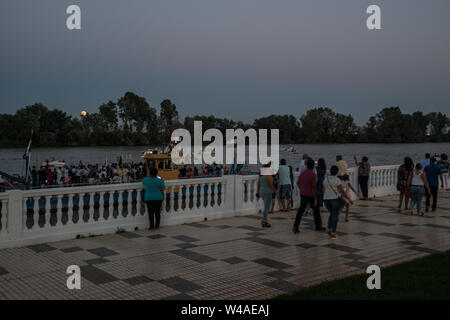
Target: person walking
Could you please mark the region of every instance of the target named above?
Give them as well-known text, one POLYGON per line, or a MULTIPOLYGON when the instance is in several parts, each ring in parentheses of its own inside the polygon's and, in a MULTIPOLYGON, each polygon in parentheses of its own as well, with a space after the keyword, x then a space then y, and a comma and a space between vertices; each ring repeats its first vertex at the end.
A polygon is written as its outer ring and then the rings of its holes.
POLYGON ((145 187, 145 193, 144 200, 147 207, 149 218, 149 224, 150 222, 149 230, 159 229, 160 223, 160 217, 161 207, 164 197, 164 193, 165 185, 163 179, 157 176, 159 171, 155 168, 151 168, 149 171, 150 177, 149 175, 141 180, 145 187))
POLYGON ((294 177, 293 170, 292 166, 289 166, 290 173, 290 177, 291 193, 291 197, 289 198, 288 205, 288 211, 292 210, 294 208, 293 201, 293 192, 295 188, 294 181, 294 177))
POLYGON ((409 178, 412 173, 414 166, 412 159, 409 157, 405 157, 404 162, 399 168, 397 174, 397 189, 400 193, 399 204, 398 208, 401 209, 403 201, 404 199, 404 209, 408 211, 409 190, 408 186, 408 182, 409 178))
POLYGON ((430 164, 430 160, 431 156, 430 153, 426 153, 425 156, 425 158, 421 161, 422 167, 423 168, 424 168, 430 164))
POLYGON ((350 181, 350 177, 346 173, 341 180, 344 187, 345 196, 344 197, 345 203, 343 207, 340 208, 343 209, 345 208, 345 222, 348 222, 349 213, 349 209, 350 205, 353 205, 352 195, 351 197, 350 191, 352 191, 356 194, 357 194, 356 190, 353 187, 350 181))
POLYGON ((281 203, 282 207, 282 211, 286 211, 285 212, 289 211, 289 202, 292 193, 290 177, 290 170, 288 166, 286 165, 286 161, 285 159, 281 159, 280 164, 278 171, 279 179, 279 196, 281 203))
POLYGON ((361 162, 358 162, 358 160, 356 156, 354 156, 355 163, 358 168, 358 181, 361 191, 362 196, 362 200, 367 200, 368 198, 368 184, 371 168, 371 167, 368 161, 368 157, 364 156, 361 162))
POLYGON ((414 208, 416 205, 417 214, 423 216, 424 214, 422 210, 422 200, 426 191, 429 194, 431 191, 427 179, 426 174, 422 170, 422 163, 416 163, 414 172, 410 176, 408 183, 410 189, 410 193, 411 197, 410 204, 411 215, 413 214, 414 208))
POLYGON ((301 173, 297 181, 297 185, 300 190, 300 195, 301 201, 300 206, 297 212, 295 220, 292 231, 295 233, 299 233, 299 227, 303 214, 309 204, 313 210, 316 231, 322 231, 326 229, 322 227, 322 222, 320 214, 320 210, 318 206, 317 187, 317 175, 315 172, 314 167, 315 163, 312 159, 308 159, 306 163, 307 169, 301 173))
POLYGON ((326 163, 324 159, 320 158, 316 167, 316 171, 318 179, 317 185, 318 205, 319 207, 323 207, 323 183, 327 172, 326 163))
POLYGON ((440 159, 437 163, 437 165, 439 165, 441 169, 443 181, 442 189, 449 190, 449 186, 448 182, 449 178, 450 165, 449 163, 447 154, 443 153, 442 155, 441 153, 440 159))
POLYGON ((433 197, 432 212, 435 212, 437 207, 437 201, 439 185, 439 177, 441 181, 441 185, 443 185, 443 180, 441 168, 436 164, 436 160, 433 156, 430 159, 430 165, 426 166, 424 169, 427 179, 430 191, 426 196, 426 212, 430 211, 429 210, 431 197, 433 197))
POLYGON ((270 167, 270 163, 262 166, 257 185, 257 197, 261 197, 263 199, 264 207, 263 214, 263 218, 261 224, 263 228, 271 227, 267 220, 267 216, 272 204, 272 193, 278 194, 278 192, 273 183, 273 176, 266 173, 270 167))
POLYGON ((332 240, 337 238, 336 232, 337 228, 340 209, 342 205, 342 200, 345 196, 345 192, 342 180, 336 176, 339 172, 339 168, 334 164, 330 169, 330 173, 326 177, 324 181, 324 203, 326 207, 330 214, 328 221, 328 225, 327 232, 330 236, 332 240))
POLYGON ((339 171, 338 172, 337 176, 341 179, 344 175, 348 174, 348 166, 346 161, 344 160, 343 159, 342 155, 337 155, 336 158, 336 166, 337 166, 339 171))

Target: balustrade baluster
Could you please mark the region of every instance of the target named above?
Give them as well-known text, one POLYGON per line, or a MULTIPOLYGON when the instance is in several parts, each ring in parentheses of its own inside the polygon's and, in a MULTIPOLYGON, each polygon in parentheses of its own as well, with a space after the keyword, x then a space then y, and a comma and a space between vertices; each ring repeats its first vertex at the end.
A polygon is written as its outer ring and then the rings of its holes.
POLYGON ((51 202, 52 196, 46 196, 45 199, 45 221, 44 228, 50 228, 51 224, 50 222, 51 212, 51 202))
POLYGON ((62 200, 63 196, 64 195, 61 194, 57 195, 56 215, 56 222, 55 226, 58 227, 62 226, 62 213, 63 207, 62 200))
POLYGON ((98 220, 99 222, 103 222, 105 221, 104 216, 105 210, 104 206, 105 204, 104 200, 105 192, 103 191, 100 192, 99 207, 99 216, 98 220))
POLYGON ((1 227, 2 225, 0 232, 2 234, 6 234, 7 232, 7 224, 8 212, 7 201, 5 200, 0 200, 1 204, 2 204, 1 209, 1 227))
POLYGON ((182 206, 182 194, 184 185, 179 185, 178 188, 178 196, 177 200, 178 206, 177 212, 181 212, 183 211, 182 206))
POLYGON ((122 190, 121 189, 118 193, 119 197, 118 198, 118 219, 120 219, 124 218, 123 211, 123 195, 124 191, 122 190))
POLYGON ((175 211, 174 208, 174 191, 175 185, 174 187, 173 185, 169 187, 169 193, 170 197, 169 202, 169 208, 168 213, 173 213, 175 211))
POLYGON ((132 196, 133 190, 129 190, 131 189, 127 190, 127 196, 128 194, 127 201, 127 217, 132 217, 132 196))

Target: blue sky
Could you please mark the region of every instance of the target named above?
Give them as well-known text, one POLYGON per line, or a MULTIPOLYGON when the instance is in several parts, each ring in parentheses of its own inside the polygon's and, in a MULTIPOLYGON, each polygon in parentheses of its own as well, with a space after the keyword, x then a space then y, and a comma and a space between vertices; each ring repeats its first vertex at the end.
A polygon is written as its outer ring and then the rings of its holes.
POLYGON ((399 105, 404 112, 423 111, 440 111, 448 114, 450 104, 450 0, 415 0, 378 1, 352 0, 146 0, 1 0, 0 5, 0 113, 12 113, 21 107, 37 102, 77 115, 84 109, 93 112, 102 103, 119 98, 128 90, 146 97, 154 108, 164 99, 169 97, 177 106, 181 115, 207 114, 247 121, 274 113, 301 116, 308 108, 327 106, 338 112, 352 114, 358 123, 364 123, 368 117, 384 107, 399 105), (366 27, 366 8, 371 4, 378 4, 382 10, 382 31, 369 31, 366 27), (82 13, 82 31, 66 30, 66 7, 72 4, 80 5, 82 13))

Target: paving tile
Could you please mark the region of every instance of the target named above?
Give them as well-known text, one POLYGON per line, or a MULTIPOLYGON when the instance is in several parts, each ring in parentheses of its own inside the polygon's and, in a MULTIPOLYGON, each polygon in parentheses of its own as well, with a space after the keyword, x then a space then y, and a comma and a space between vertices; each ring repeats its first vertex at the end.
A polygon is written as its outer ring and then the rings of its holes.
POLYGON ((261 236, 266 234, 262 232, 253 231, 255 232, 251 232, 247 233, 247 235, 252 237, 256 237, 261 236))
POLYGON ((417 246, 410 246, 412 247, 408 247, 407 249, 416 251, 428 253, 430 254, 439 253, 440 251, 428 248, 421 247, 417 246))
POLYGON ((195 261, 199 263, 206 263, 211 262, 217 260, 208 256, 197 253, 189 250, 183 249, 178 249, 180 250, 174 250, 169 252, 176 255, 177 255, 181 257, 195 261))
POLYGON ((223 229, 227 229, 232 228, 232 226, 226 225, 218 225, 220 226, 216 226, 216 228, 223 229))
POLYGON ((104 247, 98 247, 100 248, 88 249, 87 251, 100 257, 107 257, 109 256, 118 255, 118 253, 114 251, 104 247))
POLYGON ((293 267, 293 266, 288 264, 271 259, 267 258, 262 258, 258 259, 252 261, 254 262, 265 266, 271 267, 277 269, 284 269, 293 267))
POLYGON ((164 235, 158 234, 154 234, 149 236, 148 237, 148 238, 153 239, 159 239, 167 237, 164 235))
POLYGON ((384 236, 394 238, 405 240, 415 239, 414 238, 414 237, 399 234, 391 233, 383 232, 385 233, 382 233, 378 234, 384 236))
POLYGON ((7 270, 0 266, 0 276, 5 275, 9 273, 7 270))
POLYGON ((307 249, 315 247, 317 247, 317 245, 308 243, 304 242, 306 243, 297 244, 296 246, 307 249))
POLYGON ((367 219, 363 218, 359 218, 358 221, 364 222, 368 223, 373 224, 384 226, 395 226, 395 224, 391 223, 384 222, 375 220, 367 219))
POLYGON ((251 231, 261 231, 262 229, 261 227, 257 227, 245 225, 237 227, 240 229, 243 229, 251 231))
POLYGON ((344 255, 341 257, 348 259, 355 260, 359 260, 367 258, 366 256, 350 253, 345 255, 344 255))
POLYGON ((37 253, 47 252, 50 251, 56 250, 58 249, 47 244, 40 244, 36 245, 32 245, 27 247, 37 253))
POLYGON ((81 277, 84 278, 89 281, 96 285, 106 284, 111 282, 118 281, 119 279, 108 273, 92 265, 86 265, 88 266, 83 266, 79 269, 81 269, 81 277))
POLYGON ((344 264, 346 265, 358 268, 364 270, 366 270, 369 265, 369 264, 363 262, 357 261, 350 261, 352 262, 348 262, 344 264))
POLYGON ((265 275, 279 279, 283 279, 288 278, 295 276, 295 274, 288 272, 280 270, 276 270, 271 272, 265 273, 265 275))
POLYGON ((256 220, 260 220, 261 218, 261 216, 255 215, 248 215, 244 217, 246 218, 256 220))
POLYGON ((279 248, 289 247, 290 245, 281 242, 263 238, 251 237, 253 238, 247 238, 246 240, 262 244, 268 246, 279 248))
POLYGON ((140 238, 144 236, 141 235, 136 233, 130 232, 122 232, 117 234, 123 237, 131 239, 136 238, 140 238))
POLYGON ((177 244, 174 246, 181 248, 181 249, 185 249, 194 248, 198 246, 191 243, 182 243, 181 244, 177 244))
POLYGON ((69 253, 83 251, 84 249, 74 246, 76 247, 72 247, 60 249, 60 251, 64 252, 65 253, 69 253))
POLYGON ((271 287, 285 292, 286 293, 290 293, 294 291, 302 289, 302 287, 291 283, 284 280, 279 279, 277 280, 276 280, 264 283, 265 286, 271 287))
POLYGON ((450 230, 450 226, 443 225, 431 224, 425 224, 425 226, 436 228, 441 229, 450 230))
POLYGON ((372 234, 365 232, 358 232, 353 234, 358 235, 364 237, 368 237, 372 235, 372 234))
POLYGON ((346 252, 351 253, 353 253, 361 251, 360 249, 354 248, 347 246, 336 244, 326 244, 328 245, 324 245, 321 247, 331 248, 337 250, 346 252))
POLYGON ((171 238, 185 242, 193 242, 200 241, 200 240, 195 238, 183 235, 177 235, 179 236, 174 236, 171 238))
POLYGON ((415 246, 423 244, 423 243, 416 241, 406 240, 404 241, 400 241, 401 244, 403 244, 411 246, 415 246))
POLYGON ((176 294, 178 295, 174 295, 163 298, 160 300, 198 300, 193 297, 185 294, 176 294))
POLYGON ((137 276, 132 278, 124 279, 123 281, 133 286, 134 286, 150 282, 154 281, 153 280, 145 276, 137 276))
POLYGON ((99 257, 101 258, 95 258, 87 260, 84 261, 90 265, 99 264, 108 262, 110 261, 106 259, 99 257))
POLYGON ((173 277, 164 279, 158 281, 166 286, 176 290, 182 293, 186 293, 192 291, 198 290, 203 288, 203 287, 190 281, 184 279, 180 277, 173 277))
POLYGON ((223 259, 222 261, 226 262, 233 265, 236 264, 242 263, 247 261, 238 257, 230 257, 232 258, 223 259))
POLYGON ((210 226, 206 224, 198 223, 190 223, 185 225, 190 226, 196 228, 201 228, 199 229, 206 228, 210 228, 210 226))

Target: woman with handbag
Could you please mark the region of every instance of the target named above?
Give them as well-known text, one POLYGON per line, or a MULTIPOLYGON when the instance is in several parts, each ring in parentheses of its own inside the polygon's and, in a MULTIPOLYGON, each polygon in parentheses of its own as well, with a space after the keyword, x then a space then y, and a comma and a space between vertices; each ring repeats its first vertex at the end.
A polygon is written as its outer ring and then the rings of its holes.
POLYGON ((345 192, 342 180, 337 177, 339 169, 335 164, 330 169, 330 173, 325 177, 323 185, 323 197, 325 206, 330 213, 328 224, 327 232, 333 240, 337 238, 336 231, 338 222, 338 218, 341 206, 345 203, 345 192))
POLYGON ((164 181, 158 176, 158 170, 155 168, 151 168, 149 172, 150 176, 145 177, 142 181, 145 187, 145 193, 144 200, 146 204, 148 212, 150 225, 149 230, 158 229, 160 224, 160 217, 161 207, 164 196, 164 192, 165 186, 164 181))
POLYGON ((397 189, 400 193, 398 209, 401 209, 403 201, 404 199, 404 210, 408 210, 408 203, 410 195, 408 184, 408 181, 414 169, 414 163, 410 157, 404 157, 404 163, 399 167, 397 175, 397 189))

